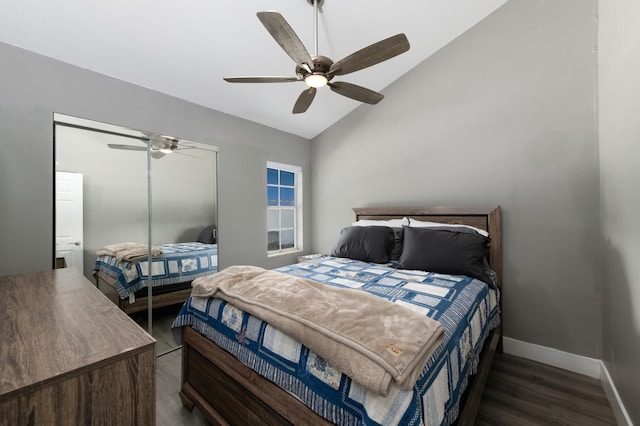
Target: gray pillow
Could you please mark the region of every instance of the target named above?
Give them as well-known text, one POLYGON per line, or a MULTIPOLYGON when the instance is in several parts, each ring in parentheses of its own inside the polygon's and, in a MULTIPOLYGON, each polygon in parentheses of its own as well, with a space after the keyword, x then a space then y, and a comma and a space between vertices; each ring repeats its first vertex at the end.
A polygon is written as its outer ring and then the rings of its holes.
POLYGON ((486 283, 491 287, 495 287, 489 271, 485 267, 489 249, 490 238, 483 236, 476 232, 467 232, 454 228, 426 228, 404 227, 404 244, 402 254, 400 258, 398 268, 403 269, 422 270, 432 272, 455 275, 464 275, 476 278, 486 283))
POLYGON ((389 261, 398 261, 402 253, 403 247, 403 239, 404 231, 403 227, 391 227, 394 237, 392 247, 389 254, 389 261))
POLYGON ((206 244, 215 244, 217 240, 217 230, 216 225, 209 225, 202 230, 199 234, 196 240, 198 242, 206 244))
POLYGON ((369 262, 380 263, 389 263, 389 254, 393 245, 394 239, 394 233, 392 229, 388 227, 373 226, 369 227, 359 226, 350 226, 342 229, 338 241, 331 252, 331 256, 347 258, 369 262))

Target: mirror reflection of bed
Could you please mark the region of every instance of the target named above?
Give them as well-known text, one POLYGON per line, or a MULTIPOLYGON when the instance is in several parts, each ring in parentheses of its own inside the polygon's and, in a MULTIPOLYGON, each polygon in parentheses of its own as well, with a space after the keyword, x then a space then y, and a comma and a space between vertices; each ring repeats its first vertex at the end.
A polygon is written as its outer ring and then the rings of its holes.
POLYGON ((171 243, 153 246, 149 257, 148 246, 134 243, 121 243, 104 246, 98 249, 93 271, 98 287, 143 327, 150 329, 157 341, 157 353, 162 354, 176 346, 170 332, 171 321, 191 292, 191 283, 194 279, 218 272, 217 251, 217 228, 212 224, 202 230, 196 239, 189 237, 187 242, 171 243), (153 321, 149 328, 148 315, 148 269, 149 261, 153 264, 151 278, 153 291, 152 302, 153 321))
POLYGON ((195 275, 217 271, 217 240, 212 238, 217 235, 216 148, 210 145, 181 140, 176 143, 178 150, 161 152, 160 145, 165 139, 153 140, 159 135, 107 124, 55 114, 55 127, 56 171, 72 172, 83 175, 83 227, 84 239, 78 245, 82 251, 83 273, 92 282, 96 283, 103 292, 157 339, 156 352, 161 354, 175 347, 170 330, 171 321, 190 292, 190 282, 195 275), (117 248, 124 243, 134 244, 139 251, 135 260, 122 267, 116 257, 109 261, 111 270, 97 268, 97 251, 106 247, 117 248), (149 305, 147 294, 147 273, 149 238, 154 249, 161 248, 162 256, 152 256, 153 303, 149 305), (211 235, 206 244, 197 242, 205 227, 211 235), (148 159, 147 145, 149 140, 152 146, 148 159))

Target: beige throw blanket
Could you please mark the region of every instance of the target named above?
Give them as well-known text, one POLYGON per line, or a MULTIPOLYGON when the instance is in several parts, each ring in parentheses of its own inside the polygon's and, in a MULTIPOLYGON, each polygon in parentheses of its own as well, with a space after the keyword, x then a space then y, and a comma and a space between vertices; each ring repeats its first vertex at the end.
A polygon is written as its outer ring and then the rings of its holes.
MULTIPOLYGON (((128 242, 115 244, 104 246, 96 251, 96 255, 99 256, 106 255, 115 257, 120 261, 132 262, 147 259, 148 257, 148 245, 140 243, 128 242)), ((152 257, 157 257, 163 255, 162 250, 152 247, 152 257)))
POLYGON ((232 266, 215 274, 193 280, 192 296, 220 298, 265 321, 306 346, 334 367, 340 370, 362 385, 386 396, 393 382, 403 389, 410 389, 415 383, 432 353, 441 342, 444 329, 439 323, 407 308, 360 290, 337 288, 313 281, 253 266, 232 266))

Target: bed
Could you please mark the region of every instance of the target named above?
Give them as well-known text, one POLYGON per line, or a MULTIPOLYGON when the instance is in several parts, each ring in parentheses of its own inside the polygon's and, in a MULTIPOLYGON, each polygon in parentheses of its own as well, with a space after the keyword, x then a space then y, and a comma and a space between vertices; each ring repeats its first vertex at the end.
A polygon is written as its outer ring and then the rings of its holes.
MULTIPOLYGON (((404 256, 385 264, 338 256, 342 233, 332 256, 323 256, 274 270, 284 274, 308 278, 338 287, 356 287, 405 305, 437 319, 444 327, 443 342, 433 353, 415 384, 408 390, 394 388, 384 397, 362 386, 295 341, 289 342, 269 325, 217 298, 189 297, 174 323, 174 331, 182 344, 182 383, 180 394, 183 405, 190 410, 196 405, 214 424, 449 424, 473 425, 494 352, 501 349, 500 293, 502 280, 501 249, 501 208, 430 207, 426 208, 354 208, 356 224, 368 221, 412 220, 417 224, 428 223, 470 226, 489 233, 490 245, 486 251, 492 288, 477 277, 401 268, 411 265, 409 242, 432 231, 404 231, 404 256), (437 295, 424 294, 426 287, 435 289, 437 295), (417 292, 403 289, 418 288, 417 292)), ((436 226, 433 231, 446 231, 436 226)))
MULTIPOLYGON (((158 253, 152 257, 152 302, 154 308, 158 308, 183 303, 189 296, 191 292, 191 283, 194 279, 217 272, 218 268, 217 244, 206 244, 197 241, 167 244, 154 248, 158 253)), ((98 255, 93 267, 93 274, 96 280, 96 285, 124 311, 128 314, 148 309, 148 255, 136 260, 128 261, 111 254, 98 255)))

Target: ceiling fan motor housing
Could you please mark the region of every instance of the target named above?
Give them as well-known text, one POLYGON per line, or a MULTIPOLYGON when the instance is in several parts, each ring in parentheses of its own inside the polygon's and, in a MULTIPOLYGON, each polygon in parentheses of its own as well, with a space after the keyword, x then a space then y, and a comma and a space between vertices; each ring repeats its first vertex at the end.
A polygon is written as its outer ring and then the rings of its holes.
POLYGON ((303 80, 306 75, 310 74, 319 74, 324 75, 329 80, 334 76, 329 74, 329 71, 333 62, 331 59, 325 56, 319 56, 315 55, 311 57, 313 61, 313 67, 311 67, 311 73, 310 73, 305 69, 299 66, 296 66, 296 74, 301 75, 303 80))

